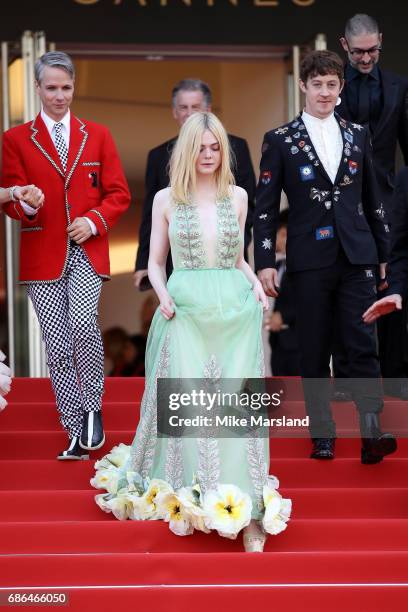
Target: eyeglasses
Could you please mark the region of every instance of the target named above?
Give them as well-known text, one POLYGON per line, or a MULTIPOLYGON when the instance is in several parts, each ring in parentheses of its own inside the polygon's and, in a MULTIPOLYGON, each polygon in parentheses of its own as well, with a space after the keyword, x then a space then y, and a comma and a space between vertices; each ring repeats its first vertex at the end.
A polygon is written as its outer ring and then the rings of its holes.
POLYGON ((379 45, 372 47, 368 49, 361 49, 357 48, 351 49, 348 42, 346 41, 347 46, 350 54, 354 59, 362 59, 365 54, 368 53, 370 57, 374 57, 379 53, 380 53, 382 49, 381 45, 379 45))

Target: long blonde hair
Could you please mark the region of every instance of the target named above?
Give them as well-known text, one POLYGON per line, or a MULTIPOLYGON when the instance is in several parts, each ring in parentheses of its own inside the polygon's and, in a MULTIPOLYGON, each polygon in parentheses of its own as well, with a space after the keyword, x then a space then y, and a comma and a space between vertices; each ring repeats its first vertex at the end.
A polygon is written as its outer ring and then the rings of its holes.
POLYGON ((221 122, 212 112, 197 112, 190 116, 182 126, 171 156, 169 170, 171 193, 173 200, 178 203, 186 203, 190 201, 196 187, 196 164, 200 151, 203 133, 208 129, 219 143, 221 157, 221 163, 215 174, 215 178, 217 191, 216 196, 218 200, 230 196, 231 186, 236 183, 231 168, 233 161, 227 134, 221 122))

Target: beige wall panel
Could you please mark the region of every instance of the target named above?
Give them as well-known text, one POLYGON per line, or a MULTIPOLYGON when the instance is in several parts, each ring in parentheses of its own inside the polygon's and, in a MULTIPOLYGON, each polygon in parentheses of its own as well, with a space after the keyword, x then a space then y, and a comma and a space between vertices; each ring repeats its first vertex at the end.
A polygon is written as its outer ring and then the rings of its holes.
POLYGON ((222 117, 228 132, 243 137, 248 141, 255 170, 258 177, 262 139, 265 132, 286 121, 286 69, 284 61, 267 61, 269 62, 233 63, 221 63, 221 81, 222 95, 221 99, 222 117))

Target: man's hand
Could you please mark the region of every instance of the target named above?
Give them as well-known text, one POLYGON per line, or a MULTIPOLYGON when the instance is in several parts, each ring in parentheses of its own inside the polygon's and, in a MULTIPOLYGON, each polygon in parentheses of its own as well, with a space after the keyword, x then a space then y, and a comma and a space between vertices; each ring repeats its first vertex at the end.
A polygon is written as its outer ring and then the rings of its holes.
POLYGON ((138 289, 140 289, 140 286, 143 279, 148 276, 148 271, 149 270, 145 269, 143 270, 139 270, 135 272, 133 276, 134 282, 134 286, 138 289))
POLYGON ((41 208, 44 202, 44 194, 39 188, 34 185, 29 185, 25 186, 16 186, 14 189, 14 197, 18 200, 22 201, 26 203, 30 206, 35 209, 41 208))
POLYGON ((379 264, 380 282, 378 286, 378 291, 383 291, 388 288, 388 283, 386 277, 386 270, 387 264, 385 263, 381 263, 379 264))
POLYGON ((284 325, 281 313, 278 311, 274 311, 265 323, 265 329, 266 329, 271 332, 275 332, 276 333, 281 331, 284 325))
POLYGON ((381 316, 385 315, 394 311, 402 309, 402 299, 401 295, 397 294, 392 294, 381 299, 375 302, 364 312, 363 317, 364 322, 368 324, 372 323, 381 316))
POLYGON ((277 297, 279 285, 278 280, 278 274, 276 268, 265 268, 265 269, 258 271, 258 277, 261 283, 266 294, 271 297, 277 297))
POLYGON ((70 238, 78 244, 82 244, 89 238, 92 236, 92 231, 90 225, 85 218, 81 217, 77 217, 67 228, 67 232, 70 238))

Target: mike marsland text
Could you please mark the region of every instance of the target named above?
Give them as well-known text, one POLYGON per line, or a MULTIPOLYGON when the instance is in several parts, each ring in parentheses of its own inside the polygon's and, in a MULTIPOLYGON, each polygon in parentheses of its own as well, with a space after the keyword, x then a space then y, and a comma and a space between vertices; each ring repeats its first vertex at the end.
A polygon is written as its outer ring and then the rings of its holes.
POLYGON ((181 417, 177 415, 171 415, 169 418, 169 425, 173 427, 245 427, 309 427, 309 417, 299 418, 292 418, 284 416, 277 418, 271 418, 256 414, 246 417, 239 417, 232 415, 209 417, 211 416, 198 415, 194 417, 181 417))

